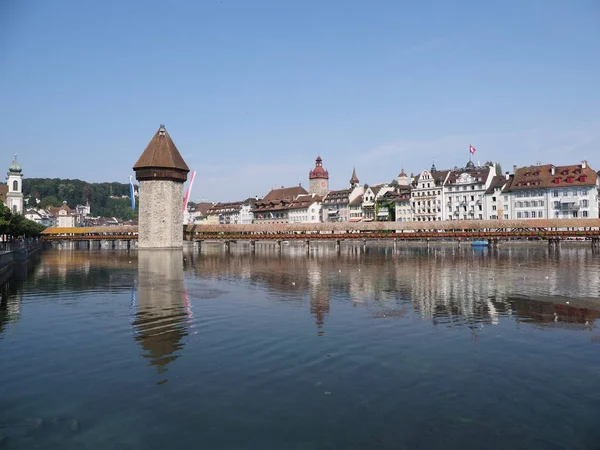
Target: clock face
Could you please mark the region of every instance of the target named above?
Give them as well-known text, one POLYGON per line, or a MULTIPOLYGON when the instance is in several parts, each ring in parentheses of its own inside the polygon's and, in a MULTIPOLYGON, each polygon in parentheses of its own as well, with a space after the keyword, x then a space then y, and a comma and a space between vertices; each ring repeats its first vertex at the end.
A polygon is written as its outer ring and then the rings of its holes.
POLYGON ((324 181, 321 182, 321 187, 326 187, 326 182, 324 181))

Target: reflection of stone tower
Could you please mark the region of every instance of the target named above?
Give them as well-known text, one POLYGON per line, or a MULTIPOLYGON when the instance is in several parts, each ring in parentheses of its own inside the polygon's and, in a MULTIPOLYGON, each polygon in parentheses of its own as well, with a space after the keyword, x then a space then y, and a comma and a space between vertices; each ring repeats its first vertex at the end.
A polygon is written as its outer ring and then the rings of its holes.
POLYGON ((187 333, 185 329, 185 296, 183 270, 183 255, 182 250, 159 250, 151 251, 145 250, 138 253, 137 315, 134 324, 137 332, 136 339, 145 351, 143 356, 150 359, 150 364, 156 366, 159 373, 165 372, 167 365, 178 357, 178 353, 183 347, 182 339, 187 333))
POLYGON ((6 195, 6 206, 10 208, 12 212, 22 214, 23 212, 23 204, 22 181, 23 176, 21 167, 17 161, 17 156, 16 154, 7 174, 7 183, 8 191, 6 195))
POLYGON ((351 178, 349 182, 350 182, 350 186, 353 188, 355 188, 359 186, 359 180, 356 174, 356 171, 354 167, 353 170, 351 178))
POLYGON ((189 169, 163 125, 161 126, 133 167, 139 184, 138 248, 181 248, 183 244, 183 185, 186 180, 189 169))
POLYGON ((315 168, 309 172, 309 192, 312 194, 316 194, 320 196, 325 196, 329 190, 328 187, 328 179, 329 181, 328 171, 322 167, 322 160, 320 156, 318 156, 315 164, 315 168))
POLYGON ((322 282, 322 274, 320 270, 323 269, 314 261, 310 261, 308 269, 309 294, 310 296, 310 313, 314 316, 319 335, 325 334, 322 329, 324 325, 326 316, 329 312, 330 306, 328 284, 322 282))

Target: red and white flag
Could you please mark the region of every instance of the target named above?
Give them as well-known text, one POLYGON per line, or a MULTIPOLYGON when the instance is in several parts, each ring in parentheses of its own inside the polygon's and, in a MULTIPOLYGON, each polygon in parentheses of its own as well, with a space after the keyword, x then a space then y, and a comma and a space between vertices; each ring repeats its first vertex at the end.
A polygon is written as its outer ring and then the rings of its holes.
POLYGON ((195 178, 196 172, 192 170, 191 176, 190 183, 186 192, 185 196, 183 200, 183 206, 182 211, 186 211, 191 191, 193 183, 195 178))
POLYGON ((469 147, 469 150, 471 155, 475 154, 476 150, 471 144, 469 147))

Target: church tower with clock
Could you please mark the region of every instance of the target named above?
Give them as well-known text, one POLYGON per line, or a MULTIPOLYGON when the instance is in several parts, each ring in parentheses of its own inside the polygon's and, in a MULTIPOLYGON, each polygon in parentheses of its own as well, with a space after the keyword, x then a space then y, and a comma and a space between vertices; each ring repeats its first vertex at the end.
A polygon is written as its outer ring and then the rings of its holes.
POLYGON ((309 192, 312 194, 316 194, 322 197, 328 193, 329 189, 328 182, 329 178, 328 171, 323 168, 322 163, 322 158, 318 156, 315 163, 315 168, 309 172, 309 192))

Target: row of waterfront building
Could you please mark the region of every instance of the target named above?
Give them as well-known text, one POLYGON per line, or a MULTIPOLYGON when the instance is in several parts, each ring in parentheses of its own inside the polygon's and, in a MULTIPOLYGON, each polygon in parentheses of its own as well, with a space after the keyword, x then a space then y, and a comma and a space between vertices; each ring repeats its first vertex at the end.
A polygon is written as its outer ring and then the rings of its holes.
POLYGON ((478 220, 544 219, 561 218, 599 218, 599 207, 600 176, 584 161, 576 165, 558 166, 550 164, 538 164, 526 167, 513 167, 513 171, 502 174, 493 163, 477 167, 471 160, 462 168, 439 170, 434 166, 415 175, 407 175, 403 169, 393 182, 374 185, 361 185, 354 169, 347 189, 329 191, 329 172, 323 168, 322 159, 317 157, 314 169, 309 172, 309 189, 299 186, 272 189, 264 198, 251 197, 241 201, 222 203, 201 203, 185 212, 184 223, 235 224, 268 223, 308 223, 331 222, 478 220))

